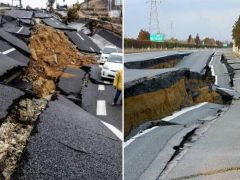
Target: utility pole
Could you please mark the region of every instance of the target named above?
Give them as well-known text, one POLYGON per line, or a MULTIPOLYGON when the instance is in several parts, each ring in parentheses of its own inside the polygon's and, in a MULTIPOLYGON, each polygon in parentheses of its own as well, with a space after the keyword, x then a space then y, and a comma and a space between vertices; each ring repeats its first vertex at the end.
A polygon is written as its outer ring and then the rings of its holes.
POLYGON ((14 6, 14 1, 17 1, 19 3, 19 7, 22 8, 22 1, 20 0, 12 0, 12 6, 14 6))
POLYGON ((170 25, 170 29, 171 35, 170 33, 170 38, 173 38, 174 36, 174 22, 175 21, 171 20, 170 25))
POLYGON ((155 33, 160 34, 159 18, 158 13, 158 4, 161 2, 158 0, 151 0, 150 3, 151 3, 150 5, 150 9, 149 24, 149 31, 150 35, 151 33, 155 33))

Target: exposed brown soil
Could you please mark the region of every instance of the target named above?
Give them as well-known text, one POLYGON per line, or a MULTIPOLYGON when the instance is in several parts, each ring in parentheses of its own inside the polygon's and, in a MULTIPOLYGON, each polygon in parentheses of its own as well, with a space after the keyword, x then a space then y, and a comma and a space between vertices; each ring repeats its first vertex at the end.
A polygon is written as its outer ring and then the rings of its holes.
POLYGON ((147 68, 148 69, 160 69, 167 68, 171 68, 177 65, 180 60, 178 59, 172 59, 168 61, 168 62, 156 64, 147 68))
POLYGON ((31 50, 32 54, 29 66, 27 68, 25 77, 33 83, 33 91, 40 97, 44 97, 52 93, 55 89, 55 83, 57 80, 63 73, 64 68, 69 67, 80 67, 86 64, 94 64, 96 59, 90 56, 79 53, 73 45, 68 39, 63 32, 59 31, 47 26, 39 25, 37 28, 35 33, 31 36, 29 46, 31 50))
POLYGON ((190 80, 182 79, 170 87, 165 89, 161 89, 157 91, 149 93, 145 93, 140 95, 130 97, 125 99, 124 104, 124 115, 125 121, 124 126, 125 138, 129 134, 131 130, 132 130, 141 124, 148 121, 154 120, 158 120, 162 118, 170 115, 174 112, 179 110, 182 108, 194 105, 203 102, 208 102, 222 104, 222 100, 221 96, 217 93, 209 90, 207 84, 208 79, 204 81, 202 80, 190 80), (187 92, 187 87, 190 87, 192 92, 196 92, 200 95, 193 99, 189 92, 187 92))

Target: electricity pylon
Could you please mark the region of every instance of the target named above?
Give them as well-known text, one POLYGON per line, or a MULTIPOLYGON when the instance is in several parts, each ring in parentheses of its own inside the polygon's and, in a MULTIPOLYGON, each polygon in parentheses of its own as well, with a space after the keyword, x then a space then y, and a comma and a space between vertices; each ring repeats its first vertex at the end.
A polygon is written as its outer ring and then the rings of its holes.
POLYGON ((161 1, 159 0, 150 0, 150 10, 149 25, 149 33, 155 33, 160 34, 159 16, 158 15, 158 6, 161 1))

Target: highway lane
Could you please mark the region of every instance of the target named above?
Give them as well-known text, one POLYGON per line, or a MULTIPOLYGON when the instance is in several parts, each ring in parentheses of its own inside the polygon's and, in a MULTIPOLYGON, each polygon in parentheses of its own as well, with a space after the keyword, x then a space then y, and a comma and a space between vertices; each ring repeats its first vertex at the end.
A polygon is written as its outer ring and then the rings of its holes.
POLYGON ((228 112, 227 112, 217 120, 199 140, 193 144, 191 148, 187 152, 179 161, 176 166, 172 168, 168 174, 162 178, 166 179, 181 178, 194 175, 198 178, 211 179, 217 179, 218 175, 221 174, 230 173, 227 179, 232 179, 235 175, 231 173, 234 172, 230 169, 240 167, 240 158, 239 153, 240 145, 239 140, 240 134, 239 127, 240 129, 239 116, 240 101, 234 101, 230 108, 228 112), (201 175, 203 173, 209 176, 205 176, 201 175))
MULTIPOLYGON (((112 106, 113 99, 115 95, 116 91, 113 87, 112 82, 112 80, 108 80, 100 81, 101 80, 100 73, 95 72, 97 71, 100 72, 101 68, 97 66, 97 70, 95 67, 93 72, 94 74, 93 78, 96 78, 96 81, 90 81, 88 82, 86 87, 83 87, 82 92, 82 103, 81 107, 90 113, 96 116, 104 122, 108 124, 113 126, 114 127, 109 127, 114 133, 118 135, 119 139, 121 135, 121 139, 122 137, 122 105, 120 101, 121 97, 120 97, 117 105, 116 106, 112 106)), ((91 77, 91 73, 90 71, 90 75, 91 77)))
POLYGON ((131 69, 125 68, 124 71, 124 82, 126 83, 134 81, 140 79, 144 78, 148 78, 163 74, 164 73, 174 71, 176 71, 180 68, 174 68, 158 69, 140 69, 142 70, 131 69))
POLYGON ((157 59, 157 58, 171 55, 180 54, 184 54, 193 52, 196 50, 181 50, 177 51, 165 51, 149 52, 136 53, 126 54, 124 56, 124 61, 127 62, 131 62, 147 60, 152 59, 157 59))
POLYGON ((211 54, 212 56, 214 52, 213 50, 208 50, 206 51, 201 51, 195 52, 189 55, 190 56, 186 56, 174 67, 177 68, 189 68, 191 72, 195 72, 200 74, 204 74, 204 69, 206 66, 210 61, 211 54))

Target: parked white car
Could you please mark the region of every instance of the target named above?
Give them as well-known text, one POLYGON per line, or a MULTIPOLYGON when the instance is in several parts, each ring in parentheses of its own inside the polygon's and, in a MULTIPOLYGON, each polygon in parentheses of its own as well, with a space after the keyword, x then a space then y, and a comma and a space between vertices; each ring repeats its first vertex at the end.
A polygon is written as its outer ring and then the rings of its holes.
POLYGON ((103 78, 114 79, 117 71, 121 69, 123 69, 123 54, 121 53, 112 53, 109 57, 107 61, 104 64, 101 71, 101 77, 103 78))
POLYGON ((100 64, 104 64, 107 60, 110 54, 113 53, 117 53, 118 51, 116 46, 105 46, 101 53, 100 59, 99 62, 100 64))

